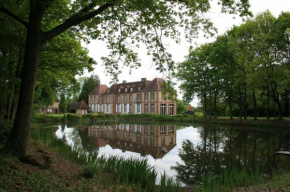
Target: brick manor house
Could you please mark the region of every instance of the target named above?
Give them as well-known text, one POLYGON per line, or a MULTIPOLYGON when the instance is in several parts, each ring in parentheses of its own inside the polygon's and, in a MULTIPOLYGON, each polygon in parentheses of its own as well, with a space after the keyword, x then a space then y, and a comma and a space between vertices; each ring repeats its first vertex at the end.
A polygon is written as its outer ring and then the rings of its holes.
POLYGON ((92 92, 88 96, 89 110, 92 112, 97 112, 108 113, 117 114, 115 113, 124 114, 130 113, 135 114, 157 114, 176 115, 176 102, 171 100, 166 99, 164 95, 162 85, 166 81, 161 78, 156 78, 152 81, 142 78, 141 81, 133 82, 129 82, 123 81, 123 83, 117 84, 113 84, 110 88, 105 85, 101 85, 96 86, 92 92))

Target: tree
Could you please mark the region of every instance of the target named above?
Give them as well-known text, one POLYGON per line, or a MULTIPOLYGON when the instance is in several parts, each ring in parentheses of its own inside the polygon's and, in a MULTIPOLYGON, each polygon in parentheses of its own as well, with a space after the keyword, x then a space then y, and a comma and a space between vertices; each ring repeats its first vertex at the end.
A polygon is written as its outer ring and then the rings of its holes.
POLYGON ((91 91, 99 84, 100 84, 100 80, 98 76, 99 75, 92 75, 88 78, 83 79, 82 85, 81 92, 79 96, 79 101, 86 101, 84 102, 88 103, 88 96, 91 91))
MULTIPOLYGON (((6 149, 10 149, 14 154, 21 155, 25 155, 27 146, 31 115, 34 96, 34 88, 36 80, 36 72, 38 67, 41 48, 52 39, 68 30, 70 32, 80 34, 84 39, 88 37, 102 39, 107 41, 109 47, 112 51, 108 58, 104 58, 105 63, 107 70, 115 76, 120 72, 118 61, 123 60, 127 66, 139 66, 140 64, 137 59, 137 53, 130 48, 131 44, 145 43, 157 64, 157 69, 164 72, 165 68, 164 63, 166 62, 169 69, 172 69, 174 64, 171 60, 171 55, 166 52, 161 40, 162 35, 171 38, 178 38, 179 32, 175 29, 179 24, 184 25, 187 30, 188 34, 196 34, 198 28, 202 25, 206 31, 210 31, 212 25, 207 19, 201 18, 200 12, 205 12, 209 10, 210 6, 209 1, 202 0, 198 1, 180 0, 181 1, 131 0, 115 0, 69 1, 41 0, 37 1, 33 0, 21 1, 8 0, 0 3, 0 11, 8 16, 13 18, 27 28, 24 59, 18 106, 14 123, 10 136, 6 145, 6 149), (177 16, 179 20, 177 23, 177 16)), ((249 4, 247 0, 239 1, 222 1, 223 5, 224 11, 239 12, 243 15, 249 14, 249 4)))
POLYGON ((180 114, 186 111, 187 111, 188 107, 188 104, 184 104, 184 102, 182 100, 176 99, 176 106, 177 114, 180 114))
POLYGON ((60 99, 59 107, 63 110, 61 111, 65 113, 67 112, 68 105, 68 101, 64 93, 62 93, 60 99))
POLYGON ((240 118, 251 116, 257 119, 258 115, 262 115, 267 116, 270 120, 270 111, 275 117, 277 113, 278 119, 282 119, 283 114, 285 115, 289 114, 290 89, 289 72, 290 67, 289 46, 290 36, 286 28, 290 23, 290 13, 283 13, 276 19, 269 11, 265 11, 254 18, 247 20, 244 24, 234 27, 225 34, 217 37, 214 42, 205 44, 191 50, 186 60, 178 66, 178 70, 177 77, 182 81, 181 88, 185 93, 187 101, 191 100, 193 95, 198 96, 201 100, 204 110, 205 116, 220 113, 224 115, 229 113, 231 120, 234 114, 239 114, 240 118), (236 108, 235 102, 238 104, 236 108))

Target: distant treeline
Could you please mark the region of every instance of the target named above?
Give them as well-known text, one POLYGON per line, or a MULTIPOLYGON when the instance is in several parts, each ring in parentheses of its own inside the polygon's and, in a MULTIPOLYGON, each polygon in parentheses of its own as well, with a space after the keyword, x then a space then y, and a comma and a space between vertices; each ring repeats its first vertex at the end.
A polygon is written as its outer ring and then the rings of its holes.
POLYGON ((289 115, 290 77, 290 12, 283 13, 276 19, 268 10, 247 21, 243 24, 239 26, 235 26, 224 34, 217 37, 214 42, 205 44, 191 50, 185 61, 178 65, 178 69, 177 78, 182 81, 180 88, 184 91, 186 100, 189 101, 195 96, 201 99, 201 103, 203 107, 203 112, 205 116, 231 116, 229 117, 237 116, 245 119, 251 115, 255 119, 259 116, 263 116, 268 118, 273 117, 280 119, 289 115))

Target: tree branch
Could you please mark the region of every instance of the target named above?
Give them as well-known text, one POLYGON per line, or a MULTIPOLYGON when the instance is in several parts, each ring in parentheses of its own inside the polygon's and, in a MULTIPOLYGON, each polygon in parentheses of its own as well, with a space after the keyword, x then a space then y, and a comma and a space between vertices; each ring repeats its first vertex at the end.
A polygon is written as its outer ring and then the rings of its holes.
POLYGON ((16 15, 11 12, 7 9, 3 7, 0 7, 0 11, 7 14, 7 15, 11 17, 22 24, 23 25, 27 28, 28 28, 28 24, 30 23, 26 22, 16 15))
POLYGON ((43 40, 43 42, 53 38, 71 27, 79 24, 96 16, 100 14, 106 10, 110 7, 114 5, 112 4, 107 3, 101 6, 97 9, 86 14, 82 16, 82 13, 87 12, 95 6, 97 5, 95 4, 91 4, 87 7, 83 9, 79 12, 73 15, 61 24, 50 30, 44 33, 43 40))

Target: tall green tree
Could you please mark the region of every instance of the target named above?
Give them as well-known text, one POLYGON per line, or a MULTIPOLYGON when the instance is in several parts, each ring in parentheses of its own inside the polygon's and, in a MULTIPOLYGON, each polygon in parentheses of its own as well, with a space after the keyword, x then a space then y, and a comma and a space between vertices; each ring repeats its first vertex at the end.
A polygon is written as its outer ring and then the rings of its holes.
POLYGON ((283 115, 289 115, 290 92, 289 87, 289 45, 290 36, 286 28, 290 23, 290 13, 283 13, 276 19, 269 11, 265 11, 254 18, 247 20, 244 24, 234 27, 225 34, 218 37, 215 42, 204 44, 190 51, 189 55, 184 62, 179 65, 177 76, 182 82, 181 89, 185 92, 185 96, 190 102, 192 95, 196 95, 201 99, 205 115, 217 114, 224 115, 229 111, 230 119, 235 115, 239 115, 240 119, 252 116, 255 120, 260 115, 267 116, 269 120, 271 114, 281 120, 283 115))
POLYGON ((99 75, 92 75, 89 77, 87 77, 83 79, 81 91, 79 97, 78 101, 86 101, 84 102, 88 103, 88 96, 91 91, 98 85, 100 84, 100 80, 98 76, 99 75))
MULTIPOLYGON (((37 1, 33 0, 20 1, 8 0, 0 3, 0 10, 1 14, 12 18, 24 26, 27 30, 22 74, 18 106, 14 123, 6 148, 18 155, 25 155, 28 141, 28 138, 36 78, 36 72, 38 67, 41 48, 52 39, 68 30, 73 33, 78 34, 84 38, 90 37, 105 40, 112 51, 108 58, 104 58, 107 70, 116 76, 120 71, 118 64, 121 59, 128 66, 139 66, 140 64, 137 59, 137 53, 133 51, 128 42, 138 45, 140 41, 146 44, 149 52, 156 61, 157 67, 161 72, 165 70, 164 62, 171 70, 174 64, 171 60, 171 56, 166 52, 161 39, 162 34, 167 37, 177 39, 179 34, 176 28, 179 24, 184 25, 187 30, 187 35, 196 34, 198 27, 203 26, 206 31, 210 31, 212 24, 201 16, 200 12, 206 12, 210 9, 210 4, 208 0, 189 1, 189 0, 172 1, 140 0, 111 0, 69 1, 41 0, 37 1)), ((225 11, 240 12, 242 16, 248 14, 249 4, 247 0, 239 1, 221 1, 225 11)))

